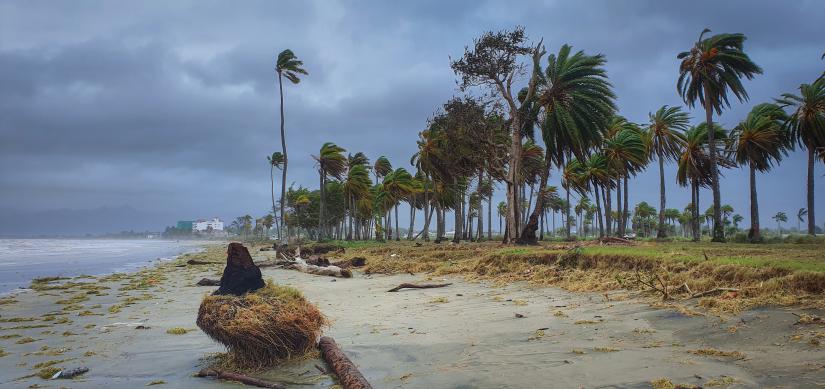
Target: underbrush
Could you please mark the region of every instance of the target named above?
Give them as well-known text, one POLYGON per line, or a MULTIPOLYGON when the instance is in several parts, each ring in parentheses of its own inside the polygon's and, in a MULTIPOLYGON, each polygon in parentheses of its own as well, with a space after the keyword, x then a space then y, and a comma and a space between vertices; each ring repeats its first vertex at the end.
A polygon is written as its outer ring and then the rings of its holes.
MULTIPOLYGON (((574 291, 590 292, 628 289, 646 292, 671 300, 685 300, 703 292, 726 291, 695 297, 692 302, 698 302, 702 296, 702 307, 721 312, 735 312, 752 307, 773 304, 785 305, 800 303, 809 303, 815 306, 825 306, 825 272, 808 270, 803 266, 775 266, 770 260, 738 261, 702 259, 688 255, 669 255, 667 249, 678 244, 670 244, 665 248, 658 247, 658 252, 634 246, 585 246, 570 244, 558 244, 541 247, 515 247, 489 243, 477 244, 443 245, 426 244, 420 247, 407 244, 392 244, 347 251, 347 255, 363 256, 367 258, 366 272, 386 274, 405 273, 428 273, 434 275, 460 275, 469 280, 487 280, 497 284, 525 281, 538 285, 551 285, 574 291), (654 280, 653 285, 639 281, 654 280)), ((825 265, 819 261, 813 268, 818 269, 825 265)), ((716 250, 726 249, 720 245, 716 250)))

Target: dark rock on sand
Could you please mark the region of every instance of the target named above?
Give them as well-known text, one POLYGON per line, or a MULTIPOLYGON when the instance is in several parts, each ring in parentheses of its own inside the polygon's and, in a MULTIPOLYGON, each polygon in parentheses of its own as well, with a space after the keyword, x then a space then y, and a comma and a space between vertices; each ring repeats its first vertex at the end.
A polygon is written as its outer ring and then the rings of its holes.
POLYGON ((196 285, 201 286, 219 286, 220 284, 220 280, 205 278, 203 278, 199 281, 198 281, 196 285))
POLYGON ((247 248, 241 244, 233 242, 229 244, 227 252, 227 263, 220 281, 220 288, 212 294, 219 295, 226 295, 228 294, 240 296, 247 292, 256 290, 265 286, 260 269, 255 265, 247 248))

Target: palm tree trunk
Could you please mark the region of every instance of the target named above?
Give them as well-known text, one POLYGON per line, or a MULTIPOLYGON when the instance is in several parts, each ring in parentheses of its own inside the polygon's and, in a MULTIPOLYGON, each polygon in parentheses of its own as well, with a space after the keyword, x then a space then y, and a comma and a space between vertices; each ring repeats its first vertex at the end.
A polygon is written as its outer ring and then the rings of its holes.
POLYGON ((400 236, 398 214, 398 203, 396 203, 394 208, 395 214, 395 239, 396 241, 400 241, 400 236))
POLYGON ((693 240, 697 242, 701 240, 701 233, 699 219, 699 189, 698 184, 695 179, 691 179, 693 204, 692 215, 693 236, 693 240))
POLYGON ((325 172, 322 167, 319 171, 320 175, 319 180, 320 189, 319 210, 319 223, 318 240, 320 241, 324 239, 325 227, 324 211, 325 203, 325 172))
POLYGON ((605 218, 606 232, 607 236, 612 236, 612 208, 611 189, 608 187, 604 187, 602 190, 605 196, 604 202, 605 206, 605 218))
MULTIPOLYGON (((546 167, 541 171, 539 186, 539 191, 536 200, 536 204, 534 209, 525 225, 520 237, 520 243, 535 244, 536 242, 536 231, 538 228, 539 215, 544 211, 544 189, 546 188, 549 175, 552 165, 551 150, 546 150, 545 155, 546 167)), ((531 199, 533 190, 531 185, 531 199)), ((569 200, 569 192, 568 194, 568 202, 569 200)))
POLYGON ((287 151, 285 139, 284 101, 282 83, 282 77, 280 73, 278 73, 280 101, 280 132, 282 149, 283 159, 282 179, 280 211, 281 217, 281 228, 283 228, 283 223, 285 211, 286 185, 288 162, 287 151))
POLYGON ((624 178, 624 195, 623 202, 622 219, 623 231, 626 231, 627 224, 629 216, 629 195, 628 178, 626 175, 624 178))
POLYGON ((430 205, 428 195, 428 185, 429 179, 428 174, 425 174, 424 185, 424 227, 422 230, 423 236, 423 240, 428 243, 429 239, 429 226, 431 213, 430 209, 430 205))
POLYGON ((492 175, 488 173, 488 176, 490 180, 491 190, 490 195, 487 200, 488 200, 488 222, 487 226, 488 226, 487 230, 488 234, 488 240, 492 240, 492 200, 493 186, 492 175))
POLYGON ((543 241, 544 237, 545 225, 545 213, 543 210, 540 214, 540 219, 539 223, 540 229, 539 240, 543 241))
POLYGON ((657 232, 657 239, 665 238, 667 234, 665 227, 665 219, 666 197, 665 181, 664 170, 664 159, 660 150, 657 154, 659 168, 660 188, 660 206, 658 218, 659 218, 659 222, 657 232))
POLYGON ((570 225, 569 221, 570 211, 570 196, 569 185, 565 184, 566 197, 566 201, 564 213, 566 237, 566 239, 570 240, 570 225))
POLYGON ((750 242, 761 242, 757 194, 756 186, 755 171, 754 165, 750 164, 749 167, 750 192, 751 224, 751 228, 748 235, 750 242))
POLYGON ((616 208, 618 215, 616 222, 617 223, 616 228, 617 236, 623 237, 625 233, 624 231, 624 227, 622 223, 623 218, 622 211, 622 181, 621 177, 617 179, 616 186, 616 208))
POLYGON ((808 235, 815 235, 815 222, 814 199, 814 167, 815 147, 809 144, 808 148, 807 181, 807 191, 808 231, 808 235))
POLYGON ((717 153, 715 139, 715 132, 713 128, 712 115, 713 112, 710 98, 707 95, 707 86, 706 84, 704 89, 705 97, 705 104, 707 128, 708 129, 709 157, 711 165, 712 190, 713 194, 713 223, 712 242, 725 242, 722 220, 721 217, 721 198, 719 182, 719 175, 717 163, 717 153))
POLYGON ((603 224, 602 217, 601 201, 599 191, 599 186, 594 184, 594 196, 596 199, 597 217, 598 221, 599 233, 599 237, 604 237, 604 228, 603 224))
POLYGON ((407 240, 412 240, 414 232, 415 212, 415 207, 412 200, 411 202, 410 200, 410 223, 408 231, 407 240))
POLYGON ((462 213, 463 207, 460 202, 456 206, 454 210, 455 221, 453 241, 455 243, 459 243, 462 235, 463 219, 462 213))
POLYGON ((504 237, 503 242, 508 244, 514 242, 518 236, 517 225, 519 218, 519 198, 518 193, 519 185, 518 178, 519 164, 521 156, 521 137, 520 122, 517 113, 513 107, 510 115, 512 119, 510 128, 511 132, 511 139, 509 168, 506 181, 507 183, 507 232, 504 237))

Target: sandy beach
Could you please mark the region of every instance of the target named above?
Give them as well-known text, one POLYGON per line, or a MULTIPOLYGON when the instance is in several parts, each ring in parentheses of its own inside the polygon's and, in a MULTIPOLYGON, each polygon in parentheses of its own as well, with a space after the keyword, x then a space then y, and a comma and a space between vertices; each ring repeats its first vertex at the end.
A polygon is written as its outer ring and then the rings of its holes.
MULTIPOLYGON (((651 307, 650 302, 622 290, 609 293, 574 293, 551 287, 534 287, 522 282, 496 287, 484 282, 467 282, 458 277, 433 278, 454 283, 446 288, 386 293, 399 283, 427 280, 427 275, 367 275, 357 271, 352 279, 339 279, 265 267, 263 278, 298 288, 333 321, 324 333, 334 338, 376 388, 480 388, 581 387, 650 388, 657 379, 708 387, 818 387, 825 383, 825 339, 822 325, 796 325, 798 308, 760 308, 734 316, 692 315, 651 307)), ((49 387, 103 388, 162 387, 234 387, 238 385, 191 376, 217 353, 225 351, 194 326, 200 299, 215 288, 194 286, 201 277, 218 278, 223 265, 186 266, 178 260, 134 273, 82 279, 59 280, 2 300, 0 315, 0 386, 6 388, 49 387), (47 366, 60 368, 89 367, 89 373, 72 380, 45 380, 33 375, 47 366), (183 335, 166 333, 175 327, 188 330, 183 335)), ((320 372, 314 365, 324 366, 320 359, 309 357, 289 362, 260 376, 300 388, 328 388, 336 385, 333 378, 320 372)), ((267 253, 254 253, 256 261, 264 259, 267 253)))

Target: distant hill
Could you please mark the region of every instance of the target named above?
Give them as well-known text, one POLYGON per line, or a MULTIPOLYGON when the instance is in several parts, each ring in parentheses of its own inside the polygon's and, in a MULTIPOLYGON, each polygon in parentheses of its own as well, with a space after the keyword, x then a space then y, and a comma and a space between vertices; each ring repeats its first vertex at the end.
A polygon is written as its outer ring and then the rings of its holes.
POLYGON ((64 236, 83 236, 89 234, 100 234, 124 231, 162 231, 166 225, 174 225, 175 219, 167 214, 138 210, 129 206, 120 207, 102 207, 91 209, 61 209, 42 211, 36 211, 0 210, 0 236, 9 237, 26 237, 59 235, 64 236))

